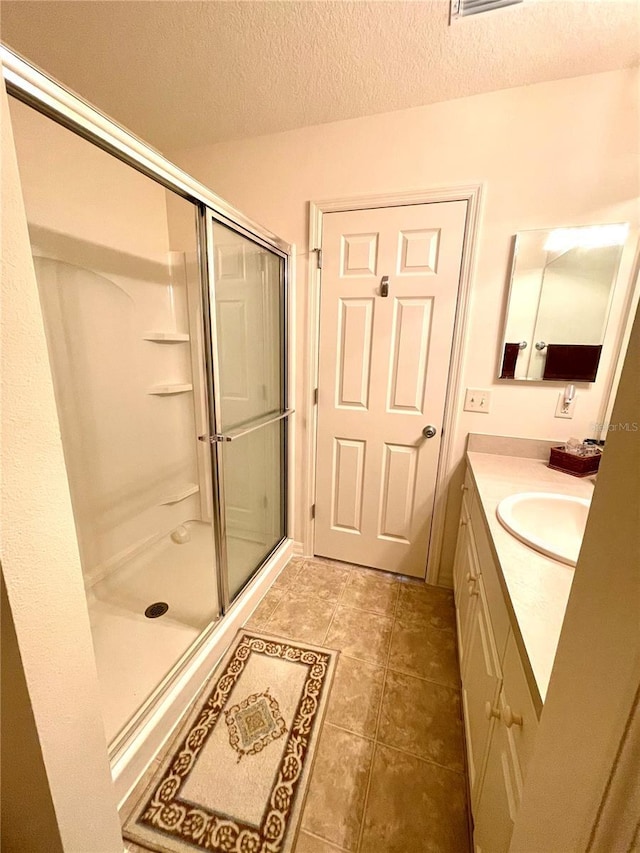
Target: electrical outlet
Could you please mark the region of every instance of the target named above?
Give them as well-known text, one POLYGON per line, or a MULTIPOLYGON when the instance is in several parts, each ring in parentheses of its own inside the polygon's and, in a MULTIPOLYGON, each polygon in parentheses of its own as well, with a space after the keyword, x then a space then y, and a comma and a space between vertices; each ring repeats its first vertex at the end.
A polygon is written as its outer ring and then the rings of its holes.
POLYGON ((467 389, 465 397, 464 407, 464 411, 489 413, 490 409, 491 394, 489 391, 480 389, 467 389))
POLYGON ((571 419, 574 415, 577 396, 574 396, 570 403, 565 405, 565 393, 561 392, 559 395, 554 417, 558 418, 571 419))

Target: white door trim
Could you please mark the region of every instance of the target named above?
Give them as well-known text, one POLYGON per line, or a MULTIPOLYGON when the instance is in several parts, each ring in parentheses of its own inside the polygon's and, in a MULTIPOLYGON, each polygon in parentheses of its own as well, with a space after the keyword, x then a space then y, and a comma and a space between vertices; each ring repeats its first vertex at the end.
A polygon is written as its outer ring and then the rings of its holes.
POLYGON ((323 217, 325 213, 406 205, 464 200, 468 202, 459 287, 443 423, 443 435, 437 473, 433 519, 428 556, 426 582, 434 584, 438 583, 446 507, 447 490, 453 465, 454 437, 460 411, 462 368, 464 356, 470 292, 475 259, 481 207, 482 183, 426 190, 315 201, 309 203, 309 261, 306 386, 303 403, 307 428, 305 452, 306 456, 304 494, 305 510, 303 529, 304 554, 313 554, 315 525, 311 510, 315 499, 315 474, 317 431, 317 410, 314 394, 318 378, 320 283, 320 269, 313 259, 314 251, 321 246, 323 217))

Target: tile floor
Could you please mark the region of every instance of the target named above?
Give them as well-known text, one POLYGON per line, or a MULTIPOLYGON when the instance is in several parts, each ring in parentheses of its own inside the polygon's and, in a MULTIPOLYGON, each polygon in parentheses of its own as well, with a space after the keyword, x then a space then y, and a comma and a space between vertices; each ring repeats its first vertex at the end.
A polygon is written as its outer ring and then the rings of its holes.
MULTIPOLYGON (((267 592, 246 625, 260 631, 338 649, 341 653, 314 765, 295 853, 466 853, 470 850, 459 670, 457 659, 453 594, 403 577, 327 560, 293 558, 267 592)), ((129 842, 126 851, 143 853, 143 849, 129 842)))

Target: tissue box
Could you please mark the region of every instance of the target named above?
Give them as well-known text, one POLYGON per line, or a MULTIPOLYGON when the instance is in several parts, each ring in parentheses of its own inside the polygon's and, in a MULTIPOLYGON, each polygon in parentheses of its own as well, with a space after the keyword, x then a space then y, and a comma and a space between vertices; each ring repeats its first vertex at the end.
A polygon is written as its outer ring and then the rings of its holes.
POLYGON ((596 473, 599 467, 601 456, 600 452, 587 456, 582 456, 565 451, 563 446, 558 446, 550 448, 550 459, 547 467, 579 477, 584 477, 596 473))

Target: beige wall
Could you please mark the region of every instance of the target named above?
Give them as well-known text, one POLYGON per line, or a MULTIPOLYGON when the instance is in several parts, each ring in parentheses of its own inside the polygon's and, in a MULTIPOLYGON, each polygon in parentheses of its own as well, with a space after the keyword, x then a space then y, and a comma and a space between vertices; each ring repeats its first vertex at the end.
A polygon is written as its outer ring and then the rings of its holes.
MULTIPOLYGON (((69 853, 115 853, 122 850, 114 789, 111 780, 86 603, 44 334, 4 87, 0 92, 2 131, 2 446, 2 568, 19 648, 20 659, 43 764, 42 772, 32 777, 32 802, 51 800, 63 849, 69 853)), ((38 847, 29 846, 29 829, 15 825, 2 828, 16 841, 23 829, 28 835, 14 849, 46 853, 57 845, 44 839, 38 847)), ((21 677, 10 669, 2 691, 20 691, 21 677)), ((38 761, 37 749, 31 749, 25 761, 38 761)))
POLYGON ((2 686, 1 696, 2 780, 0 792, 1 813, 0 818, 0 847, 7 853, 17 853, 21 850, 42 851, 49 853, 60 853, 62 849, 59 833, 26 683, 12 617, 7 598, 4 578, 0 576, 1 588, 0 592, 1 660, 2 686))
MULTIPOLYGON (((555 439, 591 435, 593 423, 603 419, 603 398, 613 366, 615 334, 624 301, 624 286, 617 292, 597 384, 579 386, 575 418, 569 422, 553 418, 560 386, 496 385, 512 235, 520 230, 579 224, 627 221, 638 226, 638 72, 637 68, 506 90, 418 108, 173 153, 171 158, 246 213, 297 245, 300 251, 297 276, 298 380, 297 407, 302 409, 304 391, 308 276, 308 201, 483 182, 484 198, 471 302, 471 316, 462 385, 492 390, 491 414, 462 413, 462 395, 458 402, 455 448, 456 459, 462 459, 466 435, 471 431, 555 439)), ((449 581, 460 499, 453 476, 441 580, 449 581)), ((306 423, 298 415, 298 496, 302 496, 306 423)), ((620 277, 623 286, 628 279, 634 247, 623 258, 620 277)), ((302 515, 307 509, 298 502, 296 539, 302 539, 302 515)))

